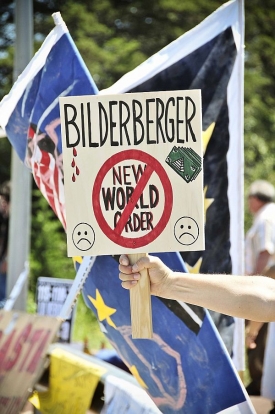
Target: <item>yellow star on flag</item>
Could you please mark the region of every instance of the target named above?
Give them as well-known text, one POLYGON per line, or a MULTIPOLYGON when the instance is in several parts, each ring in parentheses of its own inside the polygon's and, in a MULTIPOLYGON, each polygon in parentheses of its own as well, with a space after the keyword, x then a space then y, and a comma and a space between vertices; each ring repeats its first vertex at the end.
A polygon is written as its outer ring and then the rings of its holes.
POLYGON ((210 140, 215 126, 215 122, 213 122, 213 123, 209 125, 210 126, 206 129, 207 130, 202 132, 203 150, 203 155, 206 151, 207 147, 210 140))
POLYGON ((206 198, 206 193, 208 188, 207 185, 204 189, 204 218, 206 223, 206 214, 207 210, 214 201, 214 198, 206 198))
POLYGON ((144 388, 148 388, 146 384, 144 382, 140 376, 140 375, 136 367, 136 365, 135 367, 134 365, 130 367, 130 370, 133 375, 141 386, 144 388))
POLYGON ((202 256, 195 264, 194 266, 190 266, 188 263, 185 263, 189 273, 197 274, 200 273, 200 269, 202 262, 202 256))
POLYGON ((104 320, 106 320, 109 325, 116 329, 116 326, 109 316, 113 315, 116 311, 116 309, 109 307, 105 304, 103 299, 98 289, 96 289, 96 299, 92 298, 89 294, 88 297, 89 299, 97 310, 98 316, 98 318, 100 322, 104 320))
POLYGON ((73 260, 75 266, 77 262, 78 263, 81 264, 83 259, 82 258, 81 256, 75 256, 74 255, 73 260))

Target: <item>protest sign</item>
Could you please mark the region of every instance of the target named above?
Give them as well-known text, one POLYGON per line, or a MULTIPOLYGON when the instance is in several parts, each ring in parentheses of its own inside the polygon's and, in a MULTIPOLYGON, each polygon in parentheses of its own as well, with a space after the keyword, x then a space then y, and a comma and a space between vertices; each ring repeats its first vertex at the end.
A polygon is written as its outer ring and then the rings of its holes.
POLYGON ((200 90, 191 91, 180 91, 99 96, 64 97, 60 99, 63 149, 68 255, 73 256, 143 253, 181 250, 185 251, 204 250, 203 176, 202 171, 201 113, 200 90))
MULTIPOLYGON (((64 97, 60 97, 60 106, 65 192, 67 235, 67 250, 69 256, 102 255, 128 253, 134 262, 140 254, 152 252, 177 251, 195 251, 204 249, 203 158, 201 132, 201 94, 199 90, 181 91, 177 91, 115 95, 64 97)), ((141 282, 130 292, 131 298, 133 337, 152 337, 149 278, 141 274, 141 282)))
MULTIPOLYGON (((71 288, 73 284, 73 280, 57 278, 47 277, 38 277, 37 283, 36 294, 37 313, 40 315, 59 316, 65 302, 67 298, 71 288)), ((58 341, 65 343, 70 343, 75 315, 76 307, 74 306, 70 313, 67 317, 61 324, 58 334, 58 341)))
POLYGON ((17 311, 9 312, 2 310, 0 313, 0 410, 1 414, 16 414, 20 412, 28 398, 32 389, 42 373, 47 350, 49 345, 53 340, 60 325, 60 321, 55 318, 50 317, 33 315, 17 311))

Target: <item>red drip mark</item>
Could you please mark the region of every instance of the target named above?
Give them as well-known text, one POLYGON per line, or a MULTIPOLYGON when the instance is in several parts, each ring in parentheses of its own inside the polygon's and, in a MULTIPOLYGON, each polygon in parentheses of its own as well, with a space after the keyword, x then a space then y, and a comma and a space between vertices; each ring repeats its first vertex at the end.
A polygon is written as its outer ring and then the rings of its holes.
MULTIPOLYGON (((75 166, 75 172, 74 174, 73 172, 72 178, 73 183, 74 181, 75 183, 76 179, 75 173, 78 177, 79 173, 80 175, 80 171, 79 169, 76 165, 76 164, 74 157, 71 163, 71 167, 74 168, 75 166)), ((77 152, 76 148, 73 148, 73 156, 75 157, 77 156, 77 152)))

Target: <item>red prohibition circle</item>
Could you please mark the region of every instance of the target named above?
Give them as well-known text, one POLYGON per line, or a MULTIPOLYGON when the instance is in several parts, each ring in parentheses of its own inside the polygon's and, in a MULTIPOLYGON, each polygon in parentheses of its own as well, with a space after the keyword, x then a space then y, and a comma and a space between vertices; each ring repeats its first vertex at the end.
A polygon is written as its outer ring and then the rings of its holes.
POLYGON ((173 200, 173 193, 170 181, 165 170, 159 162, 149 154, 139 150, 126 150, 110 157, 101 167, 96 177, 92 193, 92 203, 95 216, 99 226, 105 235, 116 244, 126 248, 136 249, 147 245, 156 239, 162 232, 166 226, 171 215, 173 200), (159 177, 164 189, 165 199, 163 213, 159 221, 152 231, 143 236, 135 238, 127 237, 122 236, 123 226, 120 229, 118 225, 115 229, 111 228, 105 219, 102 212, 99 199, 103 180, 106 175, 113 166, 118 163, 130 159, 134 159, 146 163, 146 169, 139 180, 132 196, 124 210, 126 217, 129 210, 131 215, 131 213, 136 203, 142 192, 138 193, 138 191, 144 188, 150 177, 153 172, 156 172, 159 177), (136 197, 132 197, 134 193, 136 197))

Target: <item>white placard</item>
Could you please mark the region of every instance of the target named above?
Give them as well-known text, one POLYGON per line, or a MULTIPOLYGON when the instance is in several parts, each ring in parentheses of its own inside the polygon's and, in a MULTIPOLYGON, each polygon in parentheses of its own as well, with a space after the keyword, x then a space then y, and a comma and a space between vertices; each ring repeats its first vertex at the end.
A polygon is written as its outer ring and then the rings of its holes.
POLYGON ((67 230, 68 256, 159 252, 204 250, 204 222, 203 169, 201 110, 201 90, 184 91, 137 93, 114 95, 67 97, 60 98, 61 128, 62 134, 67 230))
MULTIPOLYGON (((37 314, 42 315, 46 315, 55 317, 60 315, 61 312, 73 285, 73 280, 67 279, 48 277, 42 277, 38 277, 36 289, 36 294, 37 314)), ((62 322, 57 336, 58 341, 65 343, 70 343, 72 335, 73 325, 75 317, 76 308, 74 306, 72 310, 66 319, 62 322)))

